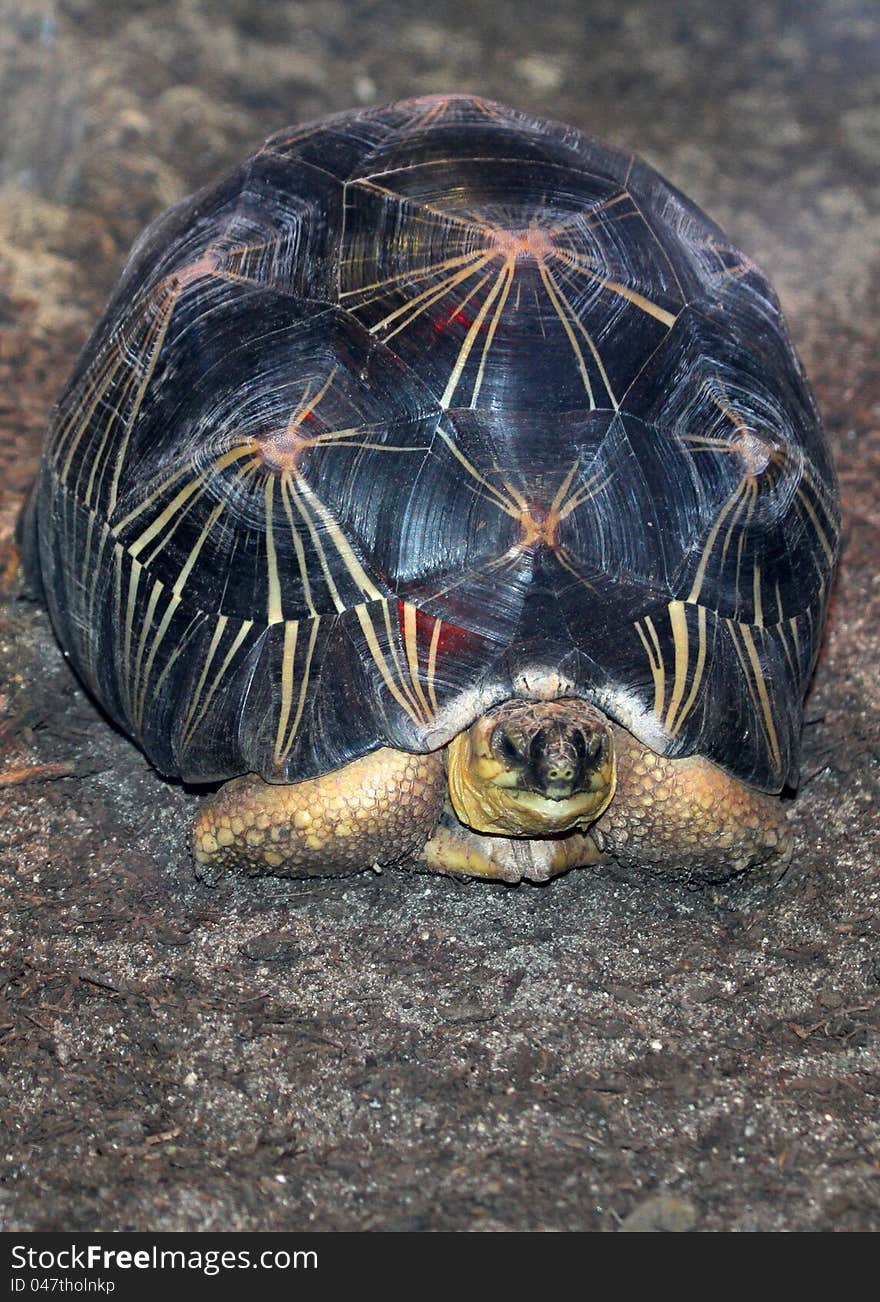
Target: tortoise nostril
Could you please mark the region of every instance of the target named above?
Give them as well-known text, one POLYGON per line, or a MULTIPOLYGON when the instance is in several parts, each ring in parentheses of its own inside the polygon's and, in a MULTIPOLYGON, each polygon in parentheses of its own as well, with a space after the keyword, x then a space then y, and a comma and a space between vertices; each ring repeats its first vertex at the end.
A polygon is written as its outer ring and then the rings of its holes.
POLYGON ((547 770, 547 778, 551 781, 563 781, 570 782, 574 776, 574 767, 552 767, 547 770))

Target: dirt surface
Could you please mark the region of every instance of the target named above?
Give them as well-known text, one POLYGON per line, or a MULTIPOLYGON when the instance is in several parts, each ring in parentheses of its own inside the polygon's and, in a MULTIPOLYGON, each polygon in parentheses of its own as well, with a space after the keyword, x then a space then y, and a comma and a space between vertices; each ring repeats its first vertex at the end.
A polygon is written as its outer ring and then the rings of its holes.
POLYGON ((3 1229, 864 1230, 880 1228, 880 867, 877 814, 880 767, 878 300, 880 257, 880 12, 851 0, 652 4, 571 0, 546 6, 537 25, 532 0, 498 6, 313 0, 284 5, 30 0, 0 13, 0 573, 0 882, 5 904, 0 939, 0 1225, 3 1229), (807 709, 801 795, 790 811, 799 849, 783 882, 756 878, 721 890, 692 892, 601 869, 575 872, 547 887, 475 887, 395 869, 338 882, 231 881, 211 889, 196 883, 184 844, 196 796, 161 780, 83 695, 59 654, 43 611, 22 597, 9 540, 21 494, 33 474, 50 404, 142 223, 282 125, 350 106, 436 90, 473 90, 582 127, 643 155, 705 208, 762 263, 778 287, 834 443, 842 483, 845 550, 823 656, 807 709))

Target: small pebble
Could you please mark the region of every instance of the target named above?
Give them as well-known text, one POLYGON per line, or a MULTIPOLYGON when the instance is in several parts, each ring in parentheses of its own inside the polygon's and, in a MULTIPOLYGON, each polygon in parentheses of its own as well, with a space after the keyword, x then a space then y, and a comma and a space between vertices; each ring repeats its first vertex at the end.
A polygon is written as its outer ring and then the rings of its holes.
POLYGON ((621 1223, 620 1232, 687 1232, 693 1230, 697 1219, 697 1210, 690 1201, 668 1194, 655 1194, 647 1198, 635 1207, 621 1223))

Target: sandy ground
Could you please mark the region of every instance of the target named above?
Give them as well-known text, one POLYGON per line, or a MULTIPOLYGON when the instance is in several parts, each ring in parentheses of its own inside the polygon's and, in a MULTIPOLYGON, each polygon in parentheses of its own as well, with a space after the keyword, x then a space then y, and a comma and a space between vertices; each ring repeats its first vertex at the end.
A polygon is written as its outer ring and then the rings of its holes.
POLYGON ((0 572, 0 880, 4 903, 0 949, 0 1225, 3 1229, 864 1230, 880 1227, 880 869, 877 814, 880 747, 877 304, 880 231, 879 11, 868 2, 562 3, 495 6, 309 0, 288 4, 29 2, 0 10, 0 572), (754 878, 722 890, 688 891, 600 869, 574 873, 545 888, 469 886, 398 870, 335 882, 232 881, 213 889, 197 884, 183 847, 195 796, 161 780, 88 701, 66 667, 42 610, 22 597, 9 540, 21 495, 34 471, 49 407, 139 228, 171 200, 213 176, 278 126, 356 104, 448 89, 471 90, 566 120, 643 155, 702 205, 767 269, 780 292, 836 450, 843 495, 845 549, 823 656, 807 708, 802 791, 791 812, 798 852, 783 882, 754 878))

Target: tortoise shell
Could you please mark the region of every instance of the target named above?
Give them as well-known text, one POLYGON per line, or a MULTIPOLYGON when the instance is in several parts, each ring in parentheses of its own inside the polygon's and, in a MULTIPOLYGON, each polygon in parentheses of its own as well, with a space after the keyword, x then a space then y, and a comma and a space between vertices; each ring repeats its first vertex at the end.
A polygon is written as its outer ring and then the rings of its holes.
POLYGON ((706 216, 643 162, 564 127, 468 96, 410 100, 281 132, 222 180, 165 212, 141 237, 56 409, 25 543, 60 640, 85 683, 163 773, 206 782, 253 770, 271 781, 300 781, 385 745, 416 752, 438 748, 490 706, 510 696, 571 695, 591 701, 661 754, 704 756, 749 784, 774 792, 795 776, 804 692, 816 655, 837 547, 838 509, 831 457, 775 295, 760 271, 706 216))

